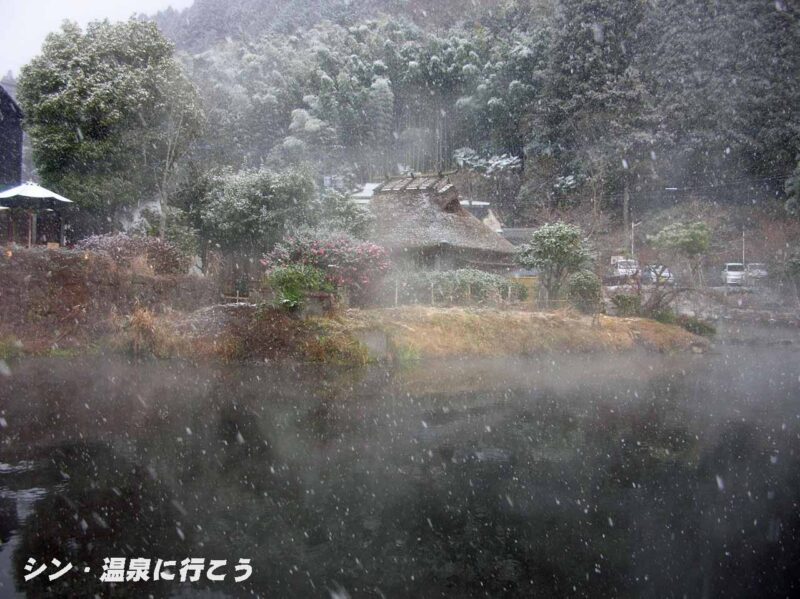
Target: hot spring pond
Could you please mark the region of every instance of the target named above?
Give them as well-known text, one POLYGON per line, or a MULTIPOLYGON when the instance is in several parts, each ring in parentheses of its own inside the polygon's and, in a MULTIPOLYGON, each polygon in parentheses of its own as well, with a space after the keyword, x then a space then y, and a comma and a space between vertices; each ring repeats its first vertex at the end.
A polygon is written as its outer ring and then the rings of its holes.
POLYGON ((175 362, 136 362, 120 358, 26 359, 11 362, 0 386, 0 596, 415 597, 689 597, 798 596, 800 585, 800 356, 795 345, 760 347, 724 346, 708 356, 559 356, 537 359, 424 364, 412 368, 345 371, 312 366, 198 366, 175 362), (228 561, 224 581, 152 581, 129 581, 100 581, 104 557, 177 560, 189 557, 228 561), (234 564, 249 558, 253 573, 244 581, 234 582, 234 564), (48 570, 25 581, 30 558, 48 570), (52 581, 54 558, 73 567, 52 581))

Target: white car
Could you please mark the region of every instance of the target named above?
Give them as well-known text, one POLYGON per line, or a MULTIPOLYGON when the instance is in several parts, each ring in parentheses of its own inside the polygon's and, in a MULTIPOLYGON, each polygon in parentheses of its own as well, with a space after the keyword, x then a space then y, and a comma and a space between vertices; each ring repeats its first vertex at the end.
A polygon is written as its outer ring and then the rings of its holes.
POLYGON ((642 275, 642 283, 655 285, 656 283, 664 285, 675 285, 675 277, 666 266, 658 264, 652 264, 644 267, 642 275))
POLYGON ((745 277, 746 271, 744 263, 726 263, 722 270, 722 280, 725 285, 743 285, 745 282, 745 277))
POLYGON ((768 276, 768 272, 765 264, 761 263, 748 263, 745 268, 745 272, 747 280, 755 282, 768 276))
POLYGON ((613 275, 619 277, 629 277, 637 275, 640 269, 638 262, 636 260, 624 259, 615 262, 612 267, 613 275))

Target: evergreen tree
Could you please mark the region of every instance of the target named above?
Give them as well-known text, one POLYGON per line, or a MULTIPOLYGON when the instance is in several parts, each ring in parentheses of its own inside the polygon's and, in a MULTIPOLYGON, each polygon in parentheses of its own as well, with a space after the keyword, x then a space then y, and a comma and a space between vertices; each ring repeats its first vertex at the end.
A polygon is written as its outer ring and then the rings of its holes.
POLYGON ((640 37, 643 33, 644 3, 618 0, 562 0, 555 27, 557 33, 551 49, 542 108, 535 116, 534 134, 528 149, 532 157, 547 160, 554 158, 562 165, 559 176, 576 175, 607 193, 593 194, 596 208, 599 196, 611 194, 622 199, 621 213, 626 224, 629 214, 628 201, 631 188, 647 169, 653 137, 652 112, 635 61, 635 51, 645 43, 640 37))
POLYGON ((800 70, 800 13, 794 3, 751 0, 719 0, 712 2, 662 0, 654 4, 649 19, 658 34, 658 42, 647 58, 649 76, 648 85, 653 93, 667 143, 662 150, 665 160, 661 167, 672 180, 681 184, 723 185, 732 180, 739 184, 725 187, 726 195, 746 187, 740 184, 745 173, 756 179, 775 177, 773 188, 780 189, 780 178, 791 172, 800 142, 800 83, 796 75, 800 70))
POLYGON ((73 199, 95 217, 94 223, 84 223, 91 228, 107 229, 117 209, 130 206, 141 200, 159 199, 165 208, 179 161, 202 131, 203 115, 196 90, 173 58, 172 47, 153 24, 132 20, 114 24, 106 21, 91 23, 84 32, 74 23, 65 23, 60 32, 49 35, 40 55, 22 69, 19 85, 19 98, 26 115, 26 126, 32 142, 34 162, 45 185, 50 185, 73 199))

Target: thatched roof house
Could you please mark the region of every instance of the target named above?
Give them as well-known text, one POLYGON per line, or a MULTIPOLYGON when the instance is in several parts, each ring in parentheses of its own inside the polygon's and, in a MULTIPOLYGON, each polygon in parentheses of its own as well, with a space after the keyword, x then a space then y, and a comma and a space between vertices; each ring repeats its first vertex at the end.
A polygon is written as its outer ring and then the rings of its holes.
POLYGON ((445 175, 417 175, 389 179, 374 190, 370 206, 376 218, 374 240, 391 251, 395 258, 412 261, 418 266, 441 269, 468 267, 497 270, 509 267, 513 261, 514 247, 461 206, 459 195, 455 187, 445 175))

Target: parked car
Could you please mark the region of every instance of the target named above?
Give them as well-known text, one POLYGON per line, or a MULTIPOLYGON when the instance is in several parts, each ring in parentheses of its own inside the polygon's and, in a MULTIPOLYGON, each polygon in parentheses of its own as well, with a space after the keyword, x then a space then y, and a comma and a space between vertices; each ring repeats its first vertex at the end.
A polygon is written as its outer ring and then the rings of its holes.
POLYGON ((745 272, 746 278, 748 282, 756 283, 768 276, 768 272, 764 263, 750 263, 746 265, 745 272))
POLYGON ((655 285, 657 283, 664 285, 675 285, 675 277, 666 266, 658 264, 651 264, 644 267, 642 271, 642 283, 655 285))
POLYGON ((743 285, 745 282, 745 265, 742 263, 726 263, 722 270, 722 280, 724 285, 743 285))
POLYGON ((637 275, 640 270, 639 264, 636 260, 626 259, 620 260, 613 263, 612 268, 612 275, 618 277, 629 277, 637 275))

